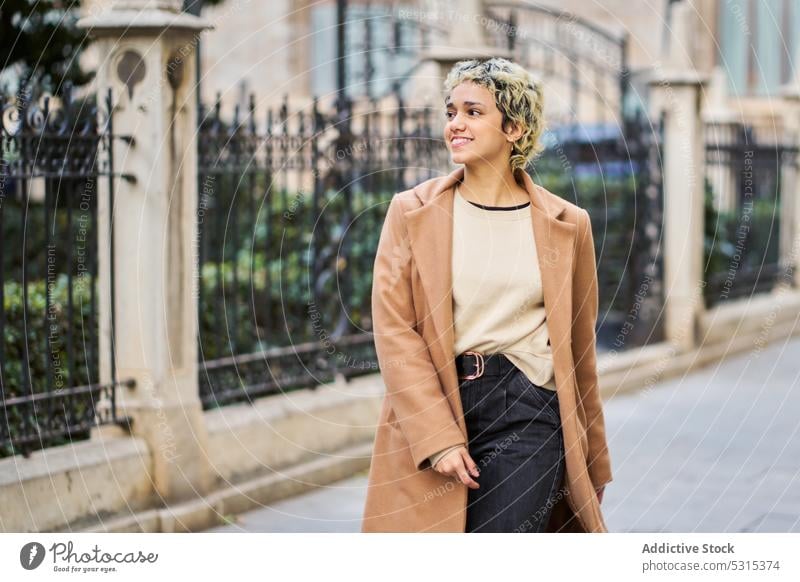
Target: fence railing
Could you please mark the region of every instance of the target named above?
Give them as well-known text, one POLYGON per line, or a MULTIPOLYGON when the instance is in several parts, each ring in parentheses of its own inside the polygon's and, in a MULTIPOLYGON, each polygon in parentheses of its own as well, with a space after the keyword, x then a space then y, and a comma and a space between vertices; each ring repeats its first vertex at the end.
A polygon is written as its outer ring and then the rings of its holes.
POLYGON ((628 67, 628 34, 613 32, 577 15, 552 7, 538 5, 534 3, 503 0, 487 0, 484 4, 488 42, 494 46, 511 51, 514 60, 529 70, 536 72, 543 82, 548 99, 549 116, 560 118, 564 124, 573 119, 597 123, 616 123, 627 114, 631 79, 628 67))
POLYGON ((706 273, 705 301, 709 307, 726 300, 769 291, 790 266, 782 264, 781 239, 785 236, 781 208, 787 195, 793 195, 793 190, 784 188, 792 185, 797 176, 798 148, 775 128, 747 126, 737 122, 708 124, 705 129, 706 169, 706 248, 704 269, 706 273))
POLYGON ((36 99, 25 89, 12 98, 0 98, 0 308, 0 457, 86 438, 93 426, 127 421, 116 413, 116 372, 111 383, 99 382, 98 300, 98 233, 97 204, 99 180, 107 180, 113 198, 113 167, 107 155, 103 161, 99 155, 114 137, 106 101, 104 110, 91 100, 76 100, 68 87, 62 99, 51 97, 36 99))
POLYGON ((383 109, 375 101, 356 104, 341 112, 323 110, 316 101, 309 107, 291 111, 287 99, 280 108, 257 112, 253 98, 247 111, 222 112, 218 104, 212 110, 201 110, 199 135, 198 218, 200 246, 199 318, 200 392, 204 406, 209 407, 283 390, 331 381, 337 371, 348 377, 377 371, 369 310, 372 266, 385 210, 392 195, 406 186, 437 174, 436 168, 446 169, 447 159, 433 135, 429 109, 406 109, 401 101, 383 109), (424 160, 424 166, 414 168, 414 160, 424 160))
POLYGON ((658 123, 652 124, 640 114, 627 120, 621 128, 608 125, 589 126, 581 125, 555 127, 545 137, 546 149, 534 163, 531 173, 537 183, 588 211, 592 220, 598 275, 600 314, 598 320, 598 348, 620 350, 655 342, 663 338, 663 323, 660 316, 664 301, 662 248, 661 241, 663 208, 661 171, 662 165, 662 126, 658 123))

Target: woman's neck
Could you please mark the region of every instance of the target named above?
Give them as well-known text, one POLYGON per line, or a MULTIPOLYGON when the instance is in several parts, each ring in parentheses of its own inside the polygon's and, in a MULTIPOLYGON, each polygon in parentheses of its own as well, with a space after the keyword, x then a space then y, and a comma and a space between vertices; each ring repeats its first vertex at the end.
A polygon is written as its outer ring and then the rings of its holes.
POLYGON ((518 184, 510 167, 502 174, 497 172, 494 168, 487 166, 477 168, 465 167, 464 176, 459 186, 459 191, 462 197, 471 202, 494 207, 522 205, 530 199, 526 189, 518 184))

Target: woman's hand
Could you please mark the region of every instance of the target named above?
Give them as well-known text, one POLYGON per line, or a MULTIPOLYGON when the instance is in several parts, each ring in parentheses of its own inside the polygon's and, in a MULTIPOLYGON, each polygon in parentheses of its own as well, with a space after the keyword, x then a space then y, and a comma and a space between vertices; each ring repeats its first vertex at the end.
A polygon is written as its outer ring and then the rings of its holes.
POLYGON ((470 477, 470 473, 475 477, 479 477, 479 471, 477 466, 470 456, 466 447, 462 446, 449 452, 440 459, 433 468, 439 473, 459 479, 463 483, 472 489, 479 489, 479 484, 470 477))

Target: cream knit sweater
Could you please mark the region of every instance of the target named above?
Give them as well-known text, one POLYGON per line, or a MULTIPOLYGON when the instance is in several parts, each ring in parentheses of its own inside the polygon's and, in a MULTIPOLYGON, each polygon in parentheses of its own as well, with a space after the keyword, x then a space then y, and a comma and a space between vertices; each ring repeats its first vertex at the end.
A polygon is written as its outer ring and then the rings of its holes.
MULTIPOLYGON (((452 270, 455 350, 457 355, 469 350, 487 354, 501 352, 535 384, 555 391, 552 357, 543 300, 542 285, 532 225, 530 203, 515 209, 482 208, 466 200, 456 187, 454 198, 452 270)), ((441 451, 428 458, 432 466, 458 445, 441 451)))

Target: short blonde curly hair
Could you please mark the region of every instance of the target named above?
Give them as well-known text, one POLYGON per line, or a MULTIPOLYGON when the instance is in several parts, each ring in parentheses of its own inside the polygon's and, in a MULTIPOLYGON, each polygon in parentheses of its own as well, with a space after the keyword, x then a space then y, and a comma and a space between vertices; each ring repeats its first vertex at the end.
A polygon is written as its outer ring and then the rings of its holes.
POLYGON ((544 148, 539 139, 544 130, 544 120, 543 111, 544 103, 542 86, 529 71, 520 65, 504 58, 494 57, 487 59, 470 59, 457 62, 449 72, 444 82, 445 102, 453 89, 463 82, 472 82, 488 89, 493 96, 497 107, 503 116, 502 127, 505 128, 507 123, 518 124, 523 130, 523 135, 513 143, 510 161, 512 171, 525 168, 544 148))

